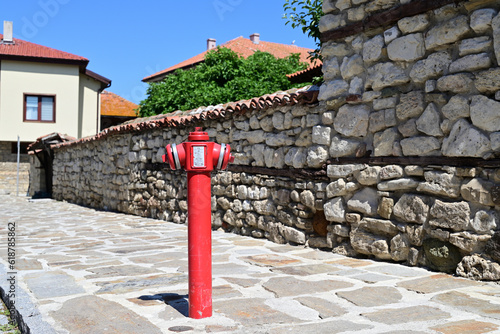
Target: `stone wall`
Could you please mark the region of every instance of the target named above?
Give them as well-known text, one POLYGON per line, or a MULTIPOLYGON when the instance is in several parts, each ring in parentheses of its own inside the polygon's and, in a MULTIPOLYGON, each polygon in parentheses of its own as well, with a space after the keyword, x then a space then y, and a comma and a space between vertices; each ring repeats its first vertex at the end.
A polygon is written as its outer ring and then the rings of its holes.
POLYGON ((322 30, 325 82, 320 88, 319 99, 299 104, 300 92, 279 93, 247 101, 160 116, 109 129, 95 137, 55 146, 53 194, 55 198, 94 207, 185 223, 187 216, 185 172, 169 170, 161 161, 165 144, 185 142, 189 132, 201 125, 214 141, 230 144, 236 160, 227 171, 214 173, 212 181, 212 218, 214 228, 282 243, 306 245, 352 256, 368 257, 435 269, 477 279, 500 280, 500 170, 499 166, 500 128, 500 71, 497 58, 500 30, 499 4, 482 0, 483 8, 475 1, 429 9, 424 6, 448 1, 399 1, 324 0, 325 15, 320 24, 322 30), (402 13, 414 13, 408 17, 397 18, 402 13), (372 18, 388 17, 383 22, 372 18))
MULTIPOLYGON (((496 160, 500 155, 500 18, 498 1, 436 1, 380 0, 376 1, 350 0, 324 0, 323 7, 325 14, 319 23, 322 34, 325 84, 321 85, 320 98, 331 112, 335 131, 343 136, 342 143, 363 142, 373 157, 395 156, 411 162, 412 157, 457 157, 452 167, 426 168, 413 175, 413 166, 397 166, 399 176, 390 181, 382 181, 379 169, 372 166, 358 173, 370 175, 379 192, 379 211, 381 205, 394 206, 392 214, 384 216, 375 210, 375 191, 363 190, 365 197, 374 200, 369 213, 356 210, 365 216, 379 216, 404 223, 405 227, 391 232, 399 238, 390 240, 387 235, 380 241, 381 233, 371 233, 374 223, 364 223, 363 228, 351 226, 350 243, 359 252, 388 258, 387 249, 395 261, 399 256, 392 253, 401 245, 410 243, 411 248, 398 253, 409 262, 418 262, 417 257, 425 255, 425 264, 431 266, 432 255, 427 248, 432 244, 458 247, 460 255, 482 253, 486 242, 498 227, 498 169, 462 168, 470 164, 460 158, 471 157, 496 160), (490 232, 473 227, 480 221, 491 225, 490 232), (463 214, 463 222, 452 212, 463 214), (420 225, 415 227, 416 217, 421 217, 420 225), (422 208, 423 216, 416 212, 422 208), (380 196, 380 191, 390 192, 380 196), (404 217, 408 212, 412 218, 404 217)), ((467 257, 460 266, 462 274, 471 276, 471 265, 486 267, 490 266, 476 257, 467 257)), ((352 155, 351 150, 335 155, 339 157, 352 155)), ((436 158, 433 164, 442 165, 443 159, 436 158)), ((490 164, 497 168, 498 162, 490 164)), ((364 183, 354 175, 359 183, 364 183)))
MULTIPOLYGON (((12 144, 16 145, 17 143, 8 142, 4 141, 0 141, 0 162, 17 162, 17 153, 12 153, 12 144)), ((28 155, 26 154, 20 154, 20 162, 25 163, 29 162, 28 155)))
MULTIPOLYGON (((500 19, 497 2, 493 7, 468 10, 466 5, 450 5, 428 12, 398 20, 392 27, 381 27, 334 41, 326 40, 323 48, 325 84, 321 87, 320 100, 326 101, 332 110, 338 110, 335 121, 335 129, 343 135, 364 140, 376 156, 412 156, 441 155, 453 157, 461 156, 491 158, 500 148, 500 101, 500 70, 498 63, 500 56, 500 19)), ((342 23, 348 27, 351 20, 361 19, 375 9, 394 5, 394 0, 374 1, 366 4, 361 1, 324 1, 324 9, 328 14, 322 18, 320 26, 325 34, 342 23)))
POLYGON ((19 166, 19 185, 17 181, 18 177, 18 167, 16 162, 0 162, 0 195, 15 195, 19 192, 19 196, 25 196, 27 195, 30 183, 29 180, 29 172, 30 164, 22 162, 19 166))

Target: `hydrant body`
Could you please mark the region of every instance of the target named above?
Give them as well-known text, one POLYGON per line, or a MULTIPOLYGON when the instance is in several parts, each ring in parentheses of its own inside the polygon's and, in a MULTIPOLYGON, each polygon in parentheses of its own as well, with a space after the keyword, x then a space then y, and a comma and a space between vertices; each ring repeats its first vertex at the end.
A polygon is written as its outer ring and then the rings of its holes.
POLYGON ((203 132, 198 128, 188 136, 188 141, 179 145, 171 144, 166 146, 167 154, 163 156, 163 161, 169 163, 171 169, 176 170, 182 168, 187 171, 188 203, 188 248, 189 282, 189 317, 198 319, 212 316, 212 271, 211 248, 211 172, 215 169, 225 169, 229 163, 234 160, 230 153, 230 145, 208 142, 209 138, 207 132, 203 132))

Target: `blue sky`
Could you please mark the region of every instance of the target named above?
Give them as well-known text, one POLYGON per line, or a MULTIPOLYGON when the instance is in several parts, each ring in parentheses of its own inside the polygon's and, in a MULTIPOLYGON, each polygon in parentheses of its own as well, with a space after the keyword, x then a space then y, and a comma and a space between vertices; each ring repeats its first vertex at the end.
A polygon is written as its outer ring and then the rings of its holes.
POLYGON ((261 40, 287 44, 291 44, 293 40, 297 46, 314 48, 314 41, 303 34, 300 29, 292 29, 283 18, 283 0, 186 0, 182 1, 160 0, 131 1, 127 0, 20 0, 18 1, 2 1, 0 20, 13 21, 14 37, 75 54, 90 59, 89 69, 112 80, 112 85, 108 90, 137 103, 144 98, 147 85, 141 82, 142 78, 171 66, 202 52, 206 49, 206 38, 215 38, 218 45, 241 35, 247 38, 253 33, 260 33, 261 40))

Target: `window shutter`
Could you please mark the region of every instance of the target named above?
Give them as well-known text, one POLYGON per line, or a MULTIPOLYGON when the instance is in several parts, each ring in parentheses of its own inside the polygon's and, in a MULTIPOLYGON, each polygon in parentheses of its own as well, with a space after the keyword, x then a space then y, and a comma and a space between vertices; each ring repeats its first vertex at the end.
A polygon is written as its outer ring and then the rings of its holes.
POLYGON ((54 100, 53 97, 42 97, 41 100, 41 120, 44 121, 53 121, 54 100))

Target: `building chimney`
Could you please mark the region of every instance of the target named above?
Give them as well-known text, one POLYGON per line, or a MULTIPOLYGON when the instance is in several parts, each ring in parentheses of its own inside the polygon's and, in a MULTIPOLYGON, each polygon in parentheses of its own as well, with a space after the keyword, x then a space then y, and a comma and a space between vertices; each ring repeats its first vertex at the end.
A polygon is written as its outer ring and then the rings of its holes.
POLYGON ((4 44, 12 44, 13 42, 13 22, 11 21, 4 21, 3 42, 2 40, 3 45, 4 44))
POLYGON ((250 36, 250 40, 255 44, 259 44, 260 40, 260 35, 259 33, 255 33, 251 35, 250 36))
POLYGON ((208 38, 207 41, 207 51, 215 48, 216 46, 216 39, 210 38, 208 38))

